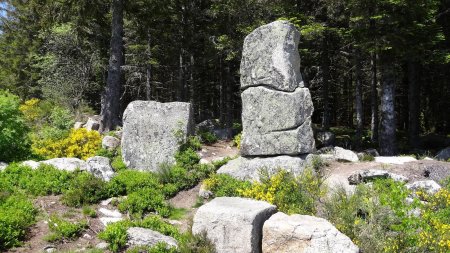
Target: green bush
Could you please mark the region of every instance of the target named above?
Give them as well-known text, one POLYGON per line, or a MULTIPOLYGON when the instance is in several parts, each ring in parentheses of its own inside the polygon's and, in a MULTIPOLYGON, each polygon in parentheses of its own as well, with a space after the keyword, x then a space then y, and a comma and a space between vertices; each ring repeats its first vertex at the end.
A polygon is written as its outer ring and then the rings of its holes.
POLYGON ((375 161, 375 160, 374 156, 373 156, 369 154, 363 153, 363 154, 360 160, 363 161, 375 161))
POLYGON ((201 142, 205 144, 212 144, 217 142, 218 140, 217 136, 215 134, 205 131, 207 132, 200 132, 199 135, 201 142))
POLYGON ((374 181, 373 186, 367 185, 359 185, 353 194, 347 192, 343 189, 335 192, 330 199, 325 202, 325 217, 331 221, 339 230, 347 235, 360 247, 363 252, 448 252, 450 248, 448 233, 448 225, 450 221, 450 193, 444 189, 431 197, 420 192, 416 193, 429 201, 421 202, 416 198, 411 204, 405 200, 411 194, 403 184, 388 179, 374 181), (413 210, 421 210, 419 215, 415 214, 413 210))
POLYGON ((0 90, 0 161, 8 162, 25 158, 30 154, 30 142, 28 136, 29 127, 28 129, 25 119, 21 111, 19 110, 20 102, 18 97, 6 91, 0 90))
POLYGON ((4 192, 2 187, 0 189, 0 251, 16 246, 19 246, 24 238, 29 227, 34 224, 37 211, 33 206, 32 202, 22 195, 10 195, 4 192))
POLYGON ((181 151, 177 152, 175 155, 175 159, 177 163, 177 165, 187 167, 192 166, 196 164, 200 161, 200 157, 199 156, 192 148, 188 148, 188 149, 181 151))
POLYGON ((108 192, 108 196, 119 196, 126 195, 144 188, 161 189, 163 187, 159 182, 158 176, 152 173, 134 170, 123 170, 118 172, 116 176, 108 183, 107 188, 108 192))
POLYGON ((95 218, 97 217, 97 213, 96 213, 95 209, 91 208, 93 207, 86 206, 84 207, 83 207, 82 211, 83 215, 84 215, 91 218, 95 218))
POLYGON ((53 240, 70 239, 74 239, 78 237, 84 229, 88 227, 87 223, 85 221, 79 222, 67 221, 56 215, 52 215, 49 220, 48 223, 49 229, 56 235, 51 237, 49 237, 53 240))
POLYGON ((117 206, 121 212, 127 211, 134 217, 140 218, 146 213, 154 211, 158 212, 161 216, 168 217, 170 214, 170 210, 161 191, 151 188, 143 188, 129 194, 127 198, 117 206))
POLYGON ((182 236, 175 227, 163 221, 160 217, 156 216, 149 216, 142 220, 134 221, 126 220, 115 223, 109 224, 104 231, 99 234, 99 238, 104 240, 111 244, 109 247, 112 252, 117 252, 125 247, 127 240, 127 234, 126 232, 129 227, 141 227, 151 229, 159 232, 165 235, 174 237, 177 240, 182 241, 182 236))
POLYGON ((63 203, 69 206, 80 207, 84 205, 87 205, 96 203, 104 197, 106 196, 106 183, 100 179, 96 177, 90 173, 86 172, 75 172, 74 177, 71 181, 68 189, 64 191, 62 198, 63 203))
POLYGON ((109 249, 114 252, 118 252, 120 250, 126 245, 127 239, 127 230, 128 228, 133 226, 132 222, 128 220, 123 220, 125 221, 120 221, 115 223, 109 224, 107 226, 104 231, 98 234, 98 237, 103 240, 107 241, 110 245, 109 244, 109 249))
POLYGON ((261 173, 260 180, 262 182, 254 182, 250 187, 243 189, 238 189, 238 191, 242 196, 252 198, 269 202, 277 206, 280 211, 290 214, 296 213, 314 215, 316 212, 316 204, 321 198, 325 196, 326 190, 322 187, 324 179, 310 169, 306 169, 300 176, 296 177, 291 173, 284 170, 281 170, 272 175, 266 172, 261 173))
POLYGON ((229 196, 241 196, 240 190, 250 188, 251 184, 250 182, 236 179, 226 174, 216 174, 203 181, 207 189, 213 192, 216 197, 229 196))
POLYGON ((233 145, 237 147, 239 149, 240 149, 241 143, 242 133, 237 134, 235 137, 234 135, 233 141, 233 145))
POLYGON ((8 186, 24 190, 28 193, 38 196, 56 194, 60 194, 69 187, 69 181, 73 178, 73 174, 69 172, 56 169, 52 166, 43 164, 39 166, 36 170, 32 170, 31 168, 17 164, 10 164, 0 175, 0 181, 4 182, 4 184, 8 183, 8 186))

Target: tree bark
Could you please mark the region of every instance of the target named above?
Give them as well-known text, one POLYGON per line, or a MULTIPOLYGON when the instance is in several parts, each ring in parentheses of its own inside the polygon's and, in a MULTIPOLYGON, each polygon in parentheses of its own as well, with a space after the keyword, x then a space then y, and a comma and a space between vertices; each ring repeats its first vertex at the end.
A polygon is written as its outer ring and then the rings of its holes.
POLYGON ((124 58, 123 33, 123 0, 112 0, 112 35, 110 44, 111 48, 108 71, 106 90, 103 94, 101 116, 101 124, 102 122, 101 130, 102 132, 114 130, 120 123, 120 110, 121 106, 120 101, 123 78, 121 68, 124 64, 125 59, 124 58))
POLYGON ((377 70, 377 56, 374 52, 372 55, 371 64, 372 69, 371 86, 371 141, 374 143, 378 141, 378 124, 379 120, 378 103, 378 92, 377 87, 378 83, 377 70))
POLYGON ((420 85, 417 79, 417 63, 409 59, 407 69, 408 67, 408 100, 409 114, 408 125, 409 143, 411 147, 416 149, 419 148, 420 142, 419 134, 420 132, 420 123, 419 119, 420 107, 420 85))
POLYGON ((380 154, 386 156, 395 155, 397 151, 396 144, 396 126, 395 103, 395 76, 394 63, 393 65, 392 60, 388 55, 383 55, 381 61, 382 70, 381 103, 381 118, 380 125, 379 140, 380 154))
POLYGON ((152 69, 151 60, 152 56, 151 47, 151 35, 149 31, 148 33, 148 61, 146 67, 146 99, 150 101, 151 99, 151 93, 152 85, 151 87, 152 73, 152 69))
POLYGON ((330 126, 331 116, 330 110, 331 111, 329 100, 329 92, 330 66, 330 62, 328 54, 327 41, 327 35, 323 40, 323 50, 321 59, 322 65, 322 90, 323 108, 322 127, 324 130, 328 130, 330 126))
POLYGON ((362 68, 360 52, 357 50, 355 50, 354 58, 355 60, 355 101, 356 123, 356 148, 360 148, 361 147, 363 127, 364 127, 363 120, 363 110, 362 77, 362 68))

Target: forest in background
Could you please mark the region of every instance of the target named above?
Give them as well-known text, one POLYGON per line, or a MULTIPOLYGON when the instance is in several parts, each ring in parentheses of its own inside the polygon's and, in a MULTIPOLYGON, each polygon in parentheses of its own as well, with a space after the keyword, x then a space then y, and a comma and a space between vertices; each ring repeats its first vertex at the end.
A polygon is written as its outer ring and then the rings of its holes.
POLYGON ((58 1, 34 0, 0 1, 1 14, 0 29, 0 88, 16 94, 24 101, 33 98, 43 99, 68 109, 77 117, 87 114, 102 113, 105 130, 111 130, 120 124, 120 117, 127 104, 133 100, 188 101, 193 104, 197 122, 217 117, 225 128, 240 120, 241 109, 239 71, 243 40, 254 28, 278 19, 287 19, 298 27, 302 35, 299 50, 302 61, 301 70, 306 85, 311 90, 315 109, 313 120, 317 127, 324 130, 337 126, 356 129, 354 148, 370 146, 379 147, 381 154, 386 155, 422 148, 438 148, 450 131, 450 85, 450 0, 174 0, 92 0, 62 0, 58 1), (435 135, 439 137, 428 139, 419 137, 435 135))

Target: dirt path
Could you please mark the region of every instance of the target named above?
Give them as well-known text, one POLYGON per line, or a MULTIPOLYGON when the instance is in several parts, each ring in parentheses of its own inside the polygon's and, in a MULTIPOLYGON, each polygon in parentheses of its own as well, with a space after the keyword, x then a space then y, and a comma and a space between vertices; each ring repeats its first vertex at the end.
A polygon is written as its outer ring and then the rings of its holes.
MULTIPOLYGON (((82 213, 82 209, 68 207, 62 204, 60 200, 60 196, 46 196, 35 199, 34 204, 39 210, 39 214, 37 218, 37 223, 31 227, 27 237, 22 247, 14 248, 6 252, 25 253, 45 252, 45 249, 50 248, 54 249, 58 252, 63 252, 76 251, 81 252, 94 247, 101 242, 97 237, 98 231, 102 230, 103 226, 98 218, 85 218, 82 213), (48 226, 48 219, 52 214, 56 214, 61 217, 73 222, 85 219, 87 220, 89 227, 84 231, 82 233, 80 237, 74 240, 66 240, 59 242, 46 242, 45 237, 51 233, 48 226)), ((97 209, 96 205, 91 207, 97 209)))

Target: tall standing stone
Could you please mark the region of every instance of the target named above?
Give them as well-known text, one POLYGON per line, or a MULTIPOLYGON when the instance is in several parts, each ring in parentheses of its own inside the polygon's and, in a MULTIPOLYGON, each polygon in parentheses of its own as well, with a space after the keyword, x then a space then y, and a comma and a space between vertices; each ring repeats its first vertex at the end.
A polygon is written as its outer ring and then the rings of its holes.
POLYGON ((314 110, 309 89, 304 87, 300 69, 300 57, 298 51, 298 46, 300 34, 294 25, 286 21, 276 21, 256 29, 245 38, 240 71, 241 75, 242 103, 242 122, 243 128, 240 153, 243 157, 230 162, 221 168, 217 173, 225 173, 234 177, 257 180, 260 168, 271 171, 282 168, 300 173, 308 163, 306 159, 307 155, 315 150, 315 142, 310 120, 314 110))
POLYGON ((127 167, 142 170, 157 171, 162 163, 167 163, 171 164, 175 162, 174 156, 179 148, 179 143, 192 133, 193 129, 193 114, 191 104, 182 102, 161 103, 153 101, 134 101, 127 106, 123 117, 122 154, 123 159, 127 167))
POLYGON ((311 117, 314 110, 310 93, 308 89, 303 87, 302 77, 300 73, 300 57, 298 51, 298 46, 300 35, 296 28, 290 23, 286 21, 277 21, 257 28, 244 40, 243 56, 241 64, 241 82, 243 111, 242 115, 243 131, 241 146, 241 152, 242 156, 295 155, 311 153, 315 146, 311 123, 311 117))

